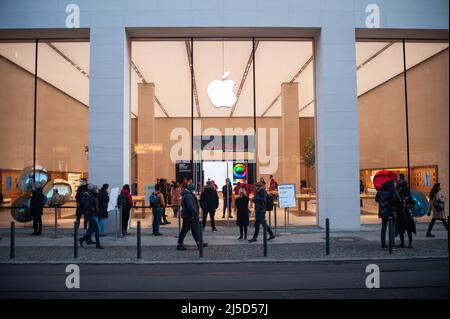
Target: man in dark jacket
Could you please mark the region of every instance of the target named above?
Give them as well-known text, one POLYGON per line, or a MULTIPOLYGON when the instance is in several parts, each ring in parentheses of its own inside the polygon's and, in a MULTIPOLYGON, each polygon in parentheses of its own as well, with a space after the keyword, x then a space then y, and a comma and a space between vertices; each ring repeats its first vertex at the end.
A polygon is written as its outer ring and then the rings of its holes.
MULTIPOLYGON (((195 195, 195 187, 193 184, 189 184, 183 191, 181 195, 182 195, 181 206, 182 228, 180 233, 178 237, 178 241, 177 250, 187 250, 183 242, 185 237, 190 229, 198 248, 200 248, 199 231, 198 224, 199 226, 199 208, 196 196, 195 195)), ((204 241, 202 246, 206 247, 208 243, 204 241)))
MULTIPOLYGON (((265 189, 265 184, 258 182, 256 185, 255 194, 253 198, 253 202, 255 203, 255 231, 252 239, 249 240, 249 242, 256 242, 259 232, 260 225, 262 224, 265 219, 266 207, 266 202, 268 194, 265 189)), ((267 231, 269 235, 268 241, 276 237, 270 227, 267 224, 267 231)))
POLYGON ((109 196, 108 192, 109 184, 103 184, 98 194, 99 209, 97 214, 96 216, 99 227, 99 233, 101 237, 105 236, 104 231, 104 225, 105 221, 108 217, 108 212, 109 196))
POLYGON ((233 191, 233 188, 232 183, 231 183, 229 178, 226 179, 226 184, 222 187, 223 201, 223 213, 222 218, 225 218, 225 213, 228 208, 228 214, 229 218, 232 218, 231 211, 231 203, 233 191))
POLYGON ((410 213, 410 209, 413 205, 410 189, 409 188, 404 174, 398 174, 397 191, 401 201, 397 211, 397 216, 396 223, 401 243, 398 247, 403 248, 405 247, 404 238, 404 234, 406 230, 408 237, 408 248, 412 248, 412 233, 415 232, 415 223, 413 218, 410 213))
MULTIPOLYGON (((77 188, 76 197, 75 195, 77 209, 76 207, 76 220, 79 228, 81 217, 84 216, 81 207, 81 202, 83 195, 87 190, 87 179, 85 178, 81 178, 79 187, 77 188)), ((84 229, 87 229, 88 222, 88 218, 84 218, 84 229)))
POLYGON ((215 224, 215 220, 214 218, 215 212, 218 207, 219 201, 217 192, 213 186, 212 182, 208 181, 200 197, 200 203, 202 208, 203 214, 203 231, 205 228, 208 214, 210 215, 212 231, 214 232, 217 231, 215 224))
POLYGON ((379 210, 378 217, 382 219, 381 239, 382 249, 387 249, 386 240, 386 232, 389 219, 391 217, 395 220, 396 216, 396 212, 400 204, 400 198, 395 188, 393 180, 386 182, 382 185, 381 190, 377 192, 376 197, 376 201, 379 205, 379 210))
POLYGON ((95 216, 97 215, 99 210, 98 191, 98 186, 90 184, 88 186, 88 191, 84 193, 82 198, 81 205, 85 218, 87 218, 89 222, 89 227, 85 235, 79 238, 80 246, 83 247, 83 242, 91 243, 90 240, 92 234, 95 233, 96 242, 96 249, 104 249, 100 244, 99 231, 99 226, 97 220, 95 216))
POLYGON ((33 228, 34 232, 30 235, 37 236, 42 235, 42 221, 43 209, 46 203, 47 199, 43 193, 41 185, 38 181, 34 186, 34 190, 32 191, 32 195, 30 203, 30 212, 33 219, 33 228))

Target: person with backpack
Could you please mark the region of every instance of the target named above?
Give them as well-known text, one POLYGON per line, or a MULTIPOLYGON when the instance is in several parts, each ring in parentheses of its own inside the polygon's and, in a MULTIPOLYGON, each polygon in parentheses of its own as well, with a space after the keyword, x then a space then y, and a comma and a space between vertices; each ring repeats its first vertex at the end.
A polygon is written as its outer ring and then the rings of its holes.
POLYGON ((90 239, 93 233, 95 234, 95 243, 97 249, 105 249, 100 244, 100 239, 99 226, 97 221, 96 216, 99 210, 98 191, 98 185, 88 184, 87 192, 83 193, 82 201, 81 205, 84 211, 84 216, 89 220, 89 226, 86 234, 78 239, 81 247, 83 247, 83 243, 85 242, 88 244, 94 243, 90 239))
POLYGON ((247 233, 249 222, 249 217, 250 213, 249 208, 249 198, 245 190, 246 189, 241 188, 239 191, 239 195, 236 199, 235 205, 237 210, 237 219, 236 223, 239 227, 240 231, 240 235, 238 239, 239 240, 243 239, 247 240, 247 233))
POLYGON ((381 243, 382 249, 387 249, 388 247, 386 244, 386 233, 388 225, 389 219, 391 216, 395 222, 397 209, 400 207, 401 200, 395 188, 395 184, 391 179, 382 185, 380 191, 377 192, 375 200, 379 204, 379 208, 378 217, 382 219, 381 238, 381 243))
POLYGON ((130 192, 130 186, 127 184, 125 184, 122 189, 120 194, 118 197, 117 202, 117 206, 121 209, 122 217, 122 234, 125 235, 129 235, 128 228, 129 219, 130 215, 130 211, 133 206, 133 201, 130 192))
MULTIPOLYGON (((178 237, 177 250, 186 250, 184 243, 184 239, 189 231, 190 229, 197 245, 197 248, 200 249, 199 228, 199 208, 197 199, 195 193, 195 186, 192 184, 188 184, 182 193, 181 208, 182 228, 178 237)), ((203 247, 205 247, 209 244, 205 241, 203 241, 203 247)))
POLYGON ((105 236, 104 231, 104 227, 105 221, 108 217, 108 208, 109 200, 110 200, 108 192, 109 184, 103 184, 98 194, 99 210, 97 215, 96 216, 99 227, 99 232, 101 237, 105 236))
POLYGON ((30 212, 33 219, 33 228, 34 232, 30 235, 34 236, 38 236, 42 234, 42 221, 43 209, 47 201, 47 197, 43 194, 42 187, 41 183, 37 182, 34 185, 34 189, 32 190, 32 194, 30 204, 30 212))
POLYGON ((163 209, 165 206, 165 199, 163 194, 161 191, 161 185, 156 183, 155 188, 155 192, 149 197, 150 205, 153 210, 152 232, 154 236, 160 236, 162 235, 159 230, 160 224, 161 219, 163 214, 164 214, 163 209))
POLYGON ((397 211, 397 215, 396 224, 401 243, 398 248, 405 248, 404 235, 406 230, 408 237, 408 248, 412 248, 412 233, 416 232, 415 222, 410 212, 411 207, 414 206, 409 188, 406 180, 405 179, 405 174, 398 174, 397 191, 399 195, 401 201, 399 207, 397 211))
POLYGON ((205 229, 207 220, 208 214, 210 215, 212 231, 216 233, 217 229, 215 226, 215 220, 214 218, 216 209, 218 208, 219 201, 217 192, 213 185, 211 181, 208 181, 200 197, 200 203, 202 208, 203 214, 203 230, 205 229))
MULTIPOLYGON (((265 219, 267 200, 268 195, 265 189, 265 185, 259 181, 255 186, 255 193, 253 199, 255 206, 255 231, 252 239, 249 240, 249 242, 256 242, 259 233, 259 229, 261 225, 265 219)), ((267 231, 269 235, 268 241, 276 237, 270 227, 267 224, 267 231)))
POLYGON ((431 234, 432 229, 436 221, 438 220, 442 221, 443 225, 448 232, 448 226, 446 218, 447 218, 445 210, 445 197, 442 191, 439 183, 435 183, 430 192, 429 196, 430 202, 429 200, 428 215, 429 217, 432 213, 432 219, 430 222, 426 235, 426 237, 435 237, 435 235, 431 234))

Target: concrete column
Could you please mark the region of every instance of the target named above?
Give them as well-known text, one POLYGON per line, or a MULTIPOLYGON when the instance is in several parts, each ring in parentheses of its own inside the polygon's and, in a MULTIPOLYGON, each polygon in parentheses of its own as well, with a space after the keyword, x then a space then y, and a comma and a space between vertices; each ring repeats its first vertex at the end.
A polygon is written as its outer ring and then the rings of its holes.
POLYGON ((322 0, 322 16, 323 26, 320 33, 315 41, 315 53, 316 109, 317 113, 316 124, 316 157, 318 196, 318 225, 324 227, 326 218, 330 219, 331 230, 347 230, 358 231, 360 226, 359 189, 359 160, 358 119, 356 73, 354 15, 351 6, 342 6, 334 0, 322 0))
POLYGON ((300 154, 299 149, 299 128, 298 105, 299 105, 298 98, 298 83, 282 83, 281 88, 281 96, 282 122, 280 135, 282 147, 281 154, 282 179, 283 183, 294 183, 298 189, 299 185, 300 173, 299 160, 298 155, 300 154))
POLYGON ((153 83, 138 83, 138 126, 137 143, 138 147, 137 160, 138 194, 141 195, 145 195, 145 185, 147 185, 155 182, 155 154, 152 147, 155 141, 155 120, 154 116, 155 104, 155 87, 153 83))
POLYGON ((130 42, 123 27, 117 26, 109 27, 94 27, 90 29, 90 101, 89 124, 89 181, 96 184, 109 183, 111 188, 120 187, 126 183, 130 183, 130 160, 131 156, 130 123, 130 42))

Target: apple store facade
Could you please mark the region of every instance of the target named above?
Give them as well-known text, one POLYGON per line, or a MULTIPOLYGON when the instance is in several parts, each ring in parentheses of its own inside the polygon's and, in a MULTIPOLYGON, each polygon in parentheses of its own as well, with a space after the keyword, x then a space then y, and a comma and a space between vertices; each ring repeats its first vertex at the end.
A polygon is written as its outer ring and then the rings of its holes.
POLYGON ((159 178, 180 182, 187 178, 200 185, 213 179, 220 189, 226 179, 252 184, 263 179, 269 184, 271 174, 279 184, 295 184, 298 204, 289 215, 293 225, 323 225, 328 217, 336 230, 358 230, 363 223, 378 222, 372 177, 384 168, 405 174, 412 189, 427 195, 434 183, 439 182, 448 199, 449 190, 448 161, 448 5, 446 0, 385 1, 281 0, 224 1, 220 0, 114 1, 84 0, 0 0, 0 192, 12 202, 22 194, 17 180, 26 167, 44 167, 52 180, 62 179, 75 187, 82 176, 96 184, 109 183, 112 188, 130 184, 136 201, 146 196, 146 190, 159 178))

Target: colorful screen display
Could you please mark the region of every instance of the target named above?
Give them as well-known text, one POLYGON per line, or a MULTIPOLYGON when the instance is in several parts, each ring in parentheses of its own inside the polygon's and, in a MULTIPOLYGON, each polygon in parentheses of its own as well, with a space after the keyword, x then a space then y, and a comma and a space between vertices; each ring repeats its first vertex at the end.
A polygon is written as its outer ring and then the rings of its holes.
POLYGON ((242 162, 235 162, 233 165, 233 183, 235 184, 239 182, 241 183, 245 183, 247 181, 248 171, 247 164, 242 162))

